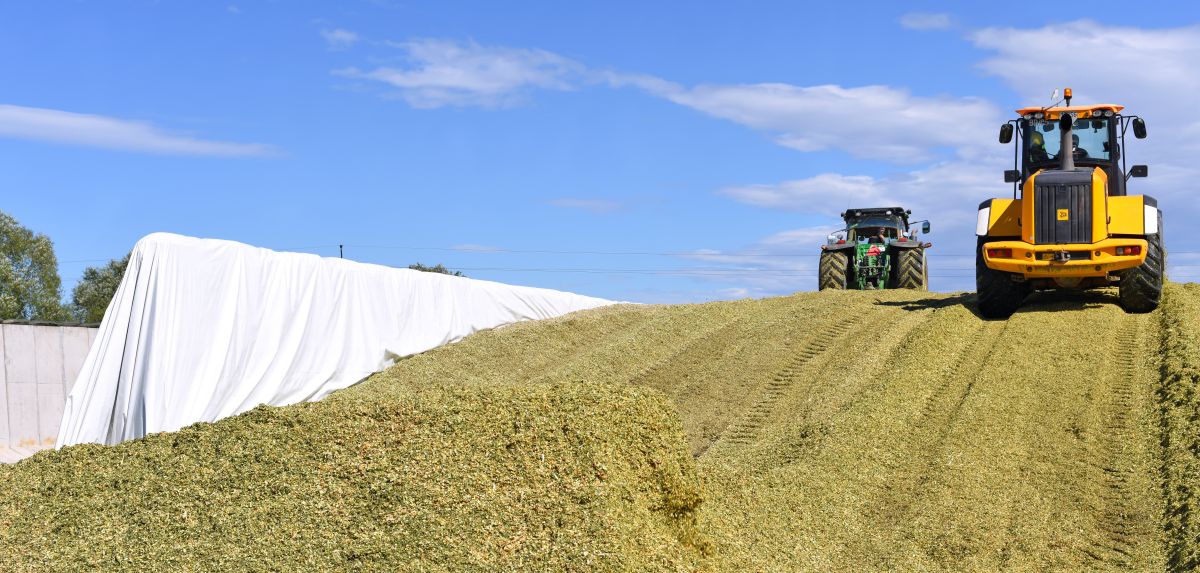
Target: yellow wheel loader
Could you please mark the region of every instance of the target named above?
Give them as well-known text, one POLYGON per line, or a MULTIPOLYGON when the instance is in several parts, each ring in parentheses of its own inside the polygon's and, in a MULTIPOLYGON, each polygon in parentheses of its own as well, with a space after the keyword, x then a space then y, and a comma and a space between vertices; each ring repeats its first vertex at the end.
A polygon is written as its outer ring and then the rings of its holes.
POLYGON ((1162 215, 1156 200, 1148 195, 1132 195, 1127 192, 1127 181, 1148 175, 1146 165, 1135 165, 1126 172, 1125 137, 1128 130, 1139 140, 1147 136, 1143 118, 1122 114, 1123 106, 1112 104, 1071 106, 1071 89, 1064 90, 1065 105, 1017 109, 1019 117, 1002 125, 999 139, 1004 145, 1014 141, 1014 169, 1005 172, 1005 181, 1013 184, 1013 197, 989 199, 980 204, 977 219, 976 277, 978 309, 986 318, 1008 318, 1034 289, 1085 289, 1117 285, 1121 304, 1129 312, 1149 312, 1158 306, 1165 272, 1162 215))

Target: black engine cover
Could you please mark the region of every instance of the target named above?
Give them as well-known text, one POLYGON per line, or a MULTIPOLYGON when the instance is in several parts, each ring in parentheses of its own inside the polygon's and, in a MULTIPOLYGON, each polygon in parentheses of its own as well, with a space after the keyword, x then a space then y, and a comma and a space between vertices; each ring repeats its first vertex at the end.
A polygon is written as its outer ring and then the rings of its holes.
POLYGON ((1092 243, 1093 202, 1092 197, 1092 169, 1081 169, 1074 171, 1046 171, 1036 176, 1034 194, 1035 244, 1065 244, 1092 243))

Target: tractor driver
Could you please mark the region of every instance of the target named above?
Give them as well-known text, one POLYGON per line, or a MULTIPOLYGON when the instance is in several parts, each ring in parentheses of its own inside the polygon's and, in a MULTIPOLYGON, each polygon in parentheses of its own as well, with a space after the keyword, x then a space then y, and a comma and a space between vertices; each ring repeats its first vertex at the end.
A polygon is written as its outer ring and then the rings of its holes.
POLYGON ((876 228, 864 228, 861 236, 865 238, 868 243, 872 243, 885 244, 887 241, 886 231, 884 227, 880 227, 876 228))
MULTIPOLYGON (((1077 134, 1071 133, 1072 143, 1071 147, 1073 155, 1073 159, 1077 160, 1089 157, 1087 150, 1079 146, 1079 137, 1077 134)), ((1061 151, 1055 158, 1061 157, 1061 151)))
POLYGON ((1074 159, 1084 158, 1088 157, 1088 153, 1086 149, 1079 147, 1079 136, 1075 133, 1071 134, 1072 140, 1072 151, 1074 155, 1074 159))
POLYGON ((1031 161, 1036 162, 1046 161, 1049 159, 1049 155, 1045 148, 1045 144, 1043 134, 1034 130, 1030 136, 1030 157, 1031 161))

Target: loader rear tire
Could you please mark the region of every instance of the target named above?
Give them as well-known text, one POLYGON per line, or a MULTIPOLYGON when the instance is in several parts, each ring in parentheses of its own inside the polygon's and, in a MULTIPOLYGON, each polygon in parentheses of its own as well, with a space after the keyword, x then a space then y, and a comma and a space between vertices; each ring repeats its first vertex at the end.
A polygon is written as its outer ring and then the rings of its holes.
POLYGON ((897 256, 896 287, 924 291, 928 290, 926 260, 924 249, 919 248, 915 249, 897 249, 897 256))
POLYGON ((1152 311, 1159 306, 1163 285, 1165 266, 1165 255, 1162 235, 1163 231, 1162 218, 1160 212, 1157 235, 1146 236, 1147 246, 1145 261, 1139 266, 1122 271, 1119 286, 1119 299, 1123 308, 1129 313, 1144 313, 1152 311))
POLYGON ((823 251, 820 256, 819 271, 819 290, 833 289, 844 290, 848 288, 848 257, 846 251, 823 251))
POLYGON ((1007 318, 1019 307, 1031 290, 1028 283, 1012 281, 1008 273, 988 268, 983 258, 982 249, 985 242, 985 237, 980 237, 977 242, 976 261, 977 305, 981 315, 988 319, 1007 318))

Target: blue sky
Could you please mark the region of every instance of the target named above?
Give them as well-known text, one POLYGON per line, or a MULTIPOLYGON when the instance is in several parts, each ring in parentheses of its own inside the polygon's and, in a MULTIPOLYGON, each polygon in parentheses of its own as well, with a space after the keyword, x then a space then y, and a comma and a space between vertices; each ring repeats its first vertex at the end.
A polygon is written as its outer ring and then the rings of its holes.
POLYGON ((85 267, 124 255, 139 238, 156 230, 235 240, 260 246, 336 256, 341 243, 351 259, 397 266, 442 263, 475 277, 640 302, 687 302, 785 294, 814 288, 818 245, 844 207, 896 202, 933 221, 930 280, 935 291, 973 290, 974 209, 981 200, 1011 192, 1001 179, 1012 150, 995 142, 998 128, 1017 106, 1046 103, 1051 89, 1072 86, 1078 103, 1113 101, 1146 118, 1152 138, 1129 146, 1130 161, 1150 164, 1151 176, 1133 189, 1160 198, 1174 278, 1200 276, 1200 254, 1188 250, 1181 223, 1200 214, 1193 192, 1200 123, 1192 109, 1200 86, 1200 32, 1196 9, 1091 2, 1077 10, 1045 10, 1045 3, 752 3, 751 7, 703 3, 239 2, 28 2, 0 4, 0 209, 55 241, 66 296, 85 267))

